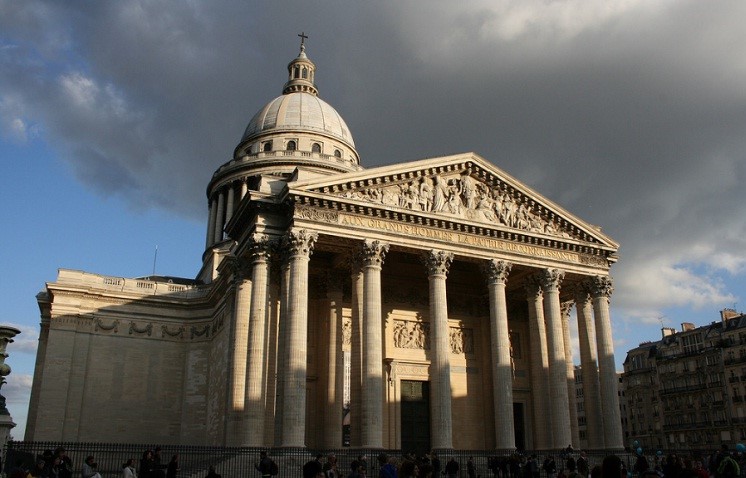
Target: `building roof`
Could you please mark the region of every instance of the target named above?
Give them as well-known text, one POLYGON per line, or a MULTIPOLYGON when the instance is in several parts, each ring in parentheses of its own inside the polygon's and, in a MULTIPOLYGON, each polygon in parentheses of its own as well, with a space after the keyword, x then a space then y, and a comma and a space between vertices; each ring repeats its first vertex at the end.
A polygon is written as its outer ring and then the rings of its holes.
POLYGON ((334 108, 314 94, 303 92, 293 92, 274 98, 257 112, 249 123, 242 138, 241 143, 247 142, 269 133, 288 131, 322 134, 333 138, 354 148, 354 141, 347 125, 341 116, 334 108))

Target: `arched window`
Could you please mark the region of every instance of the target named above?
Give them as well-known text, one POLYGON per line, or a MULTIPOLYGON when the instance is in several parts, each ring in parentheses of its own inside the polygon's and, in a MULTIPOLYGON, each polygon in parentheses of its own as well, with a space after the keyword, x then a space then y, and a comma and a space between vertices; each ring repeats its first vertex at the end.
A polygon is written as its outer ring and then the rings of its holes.
POLYGON ((335 148, 334 155, 335 157, 340 158, 342 157, 342 154, 340 150, 336 149, 335 148))
POLYGON ((300 68, 297 64, 294 69, 294 73, 293 77, 295 78, 299 78, 300 76, 300 68))
POLYGON ((312 152, 315 153, 321 153, 321 147, 319 143, 313 143, 312 148, 312 152))
POLYGON ((308 72, 307 68, 304 67, 302 70, 302 78, 306 79, 308 76, 308 72))
POLYGON ((272 149, 272 141, 268 141, 263 144, 263 151, 266 152, 270 152, 272 149))
POLYGON ((295 151, 296 149, 296 142, 291 140, 287 142, 286 150, 291 151, 295 151))

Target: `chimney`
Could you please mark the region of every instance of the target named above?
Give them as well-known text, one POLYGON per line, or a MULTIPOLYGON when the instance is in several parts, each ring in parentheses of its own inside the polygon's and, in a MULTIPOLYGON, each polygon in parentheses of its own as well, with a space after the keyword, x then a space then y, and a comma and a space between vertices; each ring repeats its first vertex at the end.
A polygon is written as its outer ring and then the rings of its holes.
POLYGON ((676 333, 676 331, 674 328, 668 327, 664 327, 660 330, 662 330, 662 337, 664 338, 668 336, 670 336, 676 333))
POLYGON ((735 309, 727 308, 725 308, 720 312, 721 316, 721 320, 724 322, 732 318, 739 316, 735 309))

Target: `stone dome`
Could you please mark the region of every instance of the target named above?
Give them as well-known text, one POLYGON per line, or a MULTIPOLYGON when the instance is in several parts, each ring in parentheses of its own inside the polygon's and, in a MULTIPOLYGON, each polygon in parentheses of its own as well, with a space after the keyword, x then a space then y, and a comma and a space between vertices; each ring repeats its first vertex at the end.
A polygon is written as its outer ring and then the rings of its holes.
POLYGON ((324 135, 341 142, 354 149, 354 141, 344 120, 334 108, 314 94, 303 92, 295 92, 282 95, 272 100, 256 113, 249 123, 240 142, 245 143, 268 134, 288 131, 299 132, 305 132, 324 135))

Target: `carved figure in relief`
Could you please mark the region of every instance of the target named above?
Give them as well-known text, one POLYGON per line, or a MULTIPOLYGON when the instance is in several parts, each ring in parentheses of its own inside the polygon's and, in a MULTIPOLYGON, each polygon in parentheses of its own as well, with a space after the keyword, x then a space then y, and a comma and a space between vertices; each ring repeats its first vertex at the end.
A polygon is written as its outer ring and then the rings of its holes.
POLYGON ((432 212, 439 212, 443 211, 446 205, 447 200, 449 193, 448 187, 446 182, 443 178, 436 174, 433 179, 434 181, 434 194, 432 202, 432 212))
POLYGON ((398 348, 415 349, 426 349, 430 346, 427 339, 428 329, 426 325, 418 322, 397 320, 394 323, 394 329, 393 333, 394 339, 394 346, 398 348))
POLYGON ((457 191, 452 189, 450 192, 448 199, 448 210, 453 214, 457 215, 461 215, 462 211, 462 205, 461 200, 457 191))
POLYGON ((497 222, 497 217, 495 213, 495 204, 493 200, 489 191, 485 191, 480 198, 477 205, 477 211, 482 215, 484 219, 490 222, 497 222))
POLYGON ((388 188, 383 190, 382 197, 382 204, 387 205, 395 206, 399 206, 401 202, 400 196, 397 190, 392 188, 388 188))
POLYGON ((475 209, 477 206, 477 184, 473 178, 467 174, 463 174, 460 179, 460 189, 464 197, 465 207, 468 209, 475 209))
POLYGON ((400 206, 407 209, 414 209, 418 204, 419 196, 418 189, 414 182, 410 182, 400 187, 401 191, 400 199, 400 206))
POLYGON ((463 338, 463 334, 461 329, 451 329, 451 333, 449 334, 450 338, 450 344, 451 352, 455 354, 462 354, 464 351, 463 342, 464 344, 463 338))
POLYGON ((432 209, 432 196, 433 198, 432 188, 429 178, 423 177, 421 180, 419 187, 419 196, 418 200, 421 210, 428 212, 432 209))
MULTIPOLYGON (((527 199, 519 195, 513 196, 506 190, 480 182, 466 172, 458 176, 448 178, 438 174, 391 186, 371 187, 356 191, 345 191, 344 197, 363 200, 385 205, 427 212, 444 213, 471 220, 494 223, 499 223, 512 228, 564 237, 572 237, 567 232, 559 230, 558 221, 545 219, 535 212, 527 199)), ((335 220, 335 216, 328 219, 335 220)))
POLYGON ((525 203, 521 203, 518 207, 515 222, 515 227, 522 229, 529 229, 530 222, 528 214, 528 210, 525 203))

